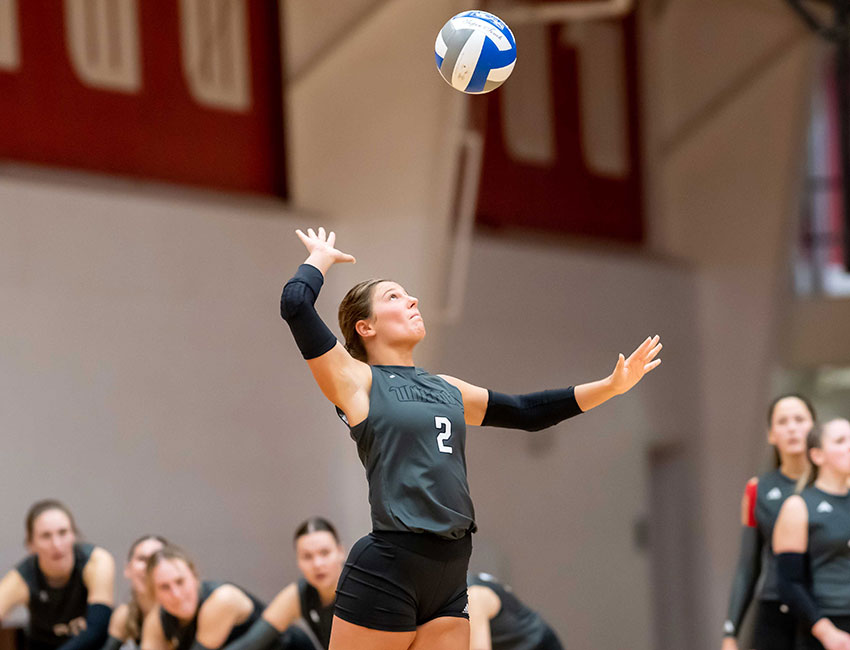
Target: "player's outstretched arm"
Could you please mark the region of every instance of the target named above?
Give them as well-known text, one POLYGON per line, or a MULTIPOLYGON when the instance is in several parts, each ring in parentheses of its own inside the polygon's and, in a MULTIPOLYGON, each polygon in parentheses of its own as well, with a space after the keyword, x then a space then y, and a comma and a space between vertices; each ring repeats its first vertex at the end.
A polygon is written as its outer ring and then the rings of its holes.
POLYGON ((575 391, 576 400, 583 413, 603 403, 612 397, 623 394, 629 391, 646 375, 661 363, 661 358, 656 358, 662 347, 660 336, 656 336, 647 338, 627 359, 621 353, 612 373, 604 379, 576 386, 575 391))
POLYGON ((368 411, 368 392, 371 381, 371 372, 366 364, 353 358, 339 342, 317 313, 314 305, 324 281, 325 274, 335 263, 355 263, 354 257, 337 249, 335 245, 336 237, 334 232, 327 233, 323 227, 316 232, 311 228, 305 233, 300 230, 295 232, 308 251, 308 257, 284 287, 281 298, 281 315, 288 324, 298 346, 323 394, 334 404, 343 410, 352 422, 359 421, 368 411))
POLYGON ((572 387, 518 395, 507 395, 477 386, 450 376, 440 376, 460 390, 464 402, 465 423, 472 425, 493 426, 531 431, 541 430, 595 407, 613 397, 627 392, 647 374, 660 364, 661 360, 656 358, 662 347, 658 336, 648 337, 627 359, 621 355, 611 375, 605 379, 572 387))

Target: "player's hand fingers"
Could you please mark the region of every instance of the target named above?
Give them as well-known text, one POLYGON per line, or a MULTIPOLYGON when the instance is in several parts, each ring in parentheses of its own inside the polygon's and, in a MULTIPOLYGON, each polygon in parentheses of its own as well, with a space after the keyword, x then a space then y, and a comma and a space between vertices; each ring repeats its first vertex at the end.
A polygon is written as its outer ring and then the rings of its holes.
POLYGON ((319 227, 318 232, 318 236, 320 240, 325 241, 327 240, 326 233, 324 227, 319 227))
POLYGON ((649 372, 661 364, 662 359, 655 359, 655 360, 649 363, 644 366, 644 374, 648 373, 649 372))
POLYGON ((336 236, 334 231, 330 231, 327 238, 327 242, 331 247, 335 247, 335 242, 336 236))
POLYGON ((645 361, 651 361, 660 351, 663 347, 663 344, 659 343, 649 351, 645 357, 645 361))
POLYGON ((308 228, 307 232, 309 237, 312 239, 316 239, 316 234, 313 228, 308 228))
POLYGON ((296 234, 303 244, 309 249, 310 247, 310 241, 307 235, 299 229, 296 229, 296 234))

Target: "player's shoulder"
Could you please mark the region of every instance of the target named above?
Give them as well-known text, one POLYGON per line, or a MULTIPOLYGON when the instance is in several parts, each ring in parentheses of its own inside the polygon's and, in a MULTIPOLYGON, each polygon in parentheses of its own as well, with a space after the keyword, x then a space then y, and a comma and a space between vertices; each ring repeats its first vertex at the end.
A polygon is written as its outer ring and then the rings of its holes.
POLYGON ((793 494, 785 500, 780 511, 780 515, 786 518, 797 518, 799 517, 808 518, 808 506, 803 494, 793 494))

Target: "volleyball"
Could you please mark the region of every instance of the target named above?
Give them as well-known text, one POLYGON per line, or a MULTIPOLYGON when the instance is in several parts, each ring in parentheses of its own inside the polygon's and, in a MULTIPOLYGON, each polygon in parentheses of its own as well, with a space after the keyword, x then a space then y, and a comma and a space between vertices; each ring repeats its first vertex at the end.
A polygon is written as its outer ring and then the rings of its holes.
POLYGON ((484 94, 497 88, 510 76, 516 61, 516 44, 513 34, 505 23, 493 14, 478 9, 460 13, 450 19, 438 33, 435 46, 436 65, 442 77, 454 88, 467 94, 484 94))

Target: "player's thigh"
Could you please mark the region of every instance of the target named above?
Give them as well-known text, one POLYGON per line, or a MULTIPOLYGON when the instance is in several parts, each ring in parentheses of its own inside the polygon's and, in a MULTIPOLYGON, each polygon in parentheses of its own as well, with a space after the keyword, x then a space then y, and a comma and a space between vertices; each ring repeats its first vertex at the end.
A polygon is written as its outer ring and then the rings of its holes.
POLYGON ((335 616, 332 624, 329 650, 408 650, 417 635, 417 631, 401 632, 392 632, 372 629, 350 623, 335 616))
POLYGON ((416 636, 409 650, 469 650, 470 636, 469 620, 465 618, 449 616, 444 616, 430 621, 417 628, 416 636))

